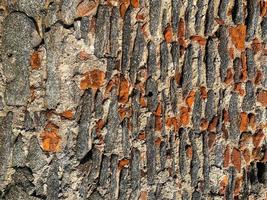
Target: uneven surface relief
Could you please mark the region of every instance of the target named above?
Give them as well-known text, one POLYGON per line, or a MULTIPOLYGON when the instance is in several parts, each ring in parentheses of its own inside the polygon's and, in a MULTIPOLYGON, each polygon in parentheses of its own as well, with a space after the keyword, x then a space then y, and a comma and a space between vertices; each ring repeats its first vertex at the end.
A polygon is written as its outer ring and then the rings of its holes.
POLYGON ((267 12, 267 0, 0 0, 0 200, 167 200, 267 200, 267 12))

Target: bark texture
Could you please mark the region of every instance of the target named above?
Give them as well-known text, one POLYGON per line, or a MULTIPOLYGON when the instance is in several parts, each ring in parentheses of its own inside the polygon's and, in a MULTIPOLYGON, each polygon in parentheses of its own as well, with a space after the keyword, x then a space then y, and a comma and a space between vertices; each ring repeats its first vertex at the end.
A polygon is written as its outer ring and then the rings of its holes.
POLYGON ((133 200, 220 199, 250 199, 265 200, 267 196, 267 54, 266 46, 267 18, 267 4, 265 0, 0 0, 0 200, 64 200, 102 200, 129 199, 133 200))

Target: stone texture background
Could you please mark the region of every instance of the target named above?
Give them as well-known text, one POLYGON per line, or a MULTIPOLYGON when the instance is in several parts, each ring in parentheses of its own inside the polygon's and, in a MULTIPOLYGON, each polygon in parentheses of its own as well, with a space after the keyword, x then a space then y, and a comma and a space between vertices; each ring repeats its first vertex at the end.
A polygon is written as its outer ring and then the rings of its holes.
POLYGON ((46 199, 50 200, 63 199, 75 200, 86 199, 98 200, 103 199, 138 199, 142 200, 151 199, 252 199, 263 200, 267 198, 267 145, 266 141, 267 93, 267 2, 262 0, 74 0, 0 0, 0 123, 0 199, 17 200, 46 199))

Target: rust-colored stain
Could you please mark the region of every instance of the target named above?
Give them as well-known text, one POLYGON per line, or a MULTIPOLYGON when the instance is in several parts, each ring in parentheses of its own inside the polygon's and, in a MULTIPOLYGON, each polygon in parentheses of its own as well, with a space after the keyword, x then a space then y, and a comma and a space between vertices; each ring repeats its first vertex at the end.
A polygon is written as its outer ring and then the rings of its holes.
POLYGON ((238 25, 235 27, 230 27, 229 30, 230 36, 232 40, 233 43, 237 49, 241 51, 244 50, 245 46, 246 29, 246 25, 244 25, 240 24, 242 25, 238 25))
POLYGON ((209 124, 207 120, 207 119, 202 118, 200 124, 201 130, 207 130, 209 124))
POLYGON ((187 146, 186 150, 186 154, 189 159, 192 159, 193 151, 192 146, 188 145, 190 146, 187 146))
POLYGON ((232 60, 234 59, 235 52, 233 47, 232 47, 230 48, 229 49, 229 55, 232 60))
POLYGON ((243 112, 240 114, 240 131, 242 132, 247 130, 249 121, 247 113, 243 112))
POLYGON ((190 120, 189 113, 189 108, 185 107, 181 107, 180 112, 181 112, 180 119, 181 124, 184 126, 188 125, 190 120))
POLYGON ((121 169, 125 167, 129 164, 129 160, 127 159, 122 159, 124 160, 120 160, 118 165, 119 165, 120 170, 121 169))
POLYGON ((130 0, 121 0, 120 3, 121 3, 120 6, 120 13, 121 17, 124 17, 127 9, 128 9, 128 8, 130 4, 130 0))
POLYGON ((30 60, 30 64, 32 69, 35 70, 39 69, 41 66, 41 57, 39 52, 38 51, 34 51, 31 56, 30 60))
POLYGON ((171 43, 172 41, 173 34, 172 31, 173 33, 172 28, 168 23, 168 25, 165 30, 164 32, 164 36, 165 40, 167 43, 171 43))
POLYGON ((195 98, 195 91, 190 91, 190 92, 187 97, 186 100, 187 105, 191 108, 194 102, 195 98))
POLYGON ((232 163, 236 169, 240 172, 241 172, 241 154, 239 150, 240 149, 234 148, 233 149, 231 157, 232 163))
POLYGON ((133 8, 138 8, 139 6, 139 0, 131 0, 131 4, 133 8))
POLYGON ((226 77, 224 82, 227 84, 229 84, 233 82, 233 76, 234 78, 233 70, 230 68, 227 69, 226 77))
POLYGON ((155 131, 161 131, 162 129, 162 121, 161 117, 157 116, 155 118, 155 131))
POLYGON ((122 76, 120 80, 119 93, 119 102, 122 103, 126 103, 128 102, 129 94, 130 85, 128 81, 123 77, 122 76))
POLYGON ((61 136, 58 135, 58 130, 59 128, 54 124, 50 122, 50 124, 49 122, 45 128, 44 132, 40 135, 42 142, 42 147, 44 151, 51 152, 59 152, 61 148, 60 143, 61 145, 61 140, 62 140, 61 136))
POLYGON ((67 119, 73 119, 74 115, 74 114, 71 110, 67 110, 59 114, 61 115, 61 116, 67 119))
POLYGON ((257 70, 256 73, 255 81, 253 82, 257 85, 260 85, 263 78, 263 74, 261 70, 257 70))
POLYGON ((267 90, 260 90, 258 93, 257 97, 257 101, 261 103, 264 107, 267 107, 267 90))
POLYGON ((244 96, 245 92, 245 91, 242 86, 242 83, 237 83, 236 85, 235 83, 235 86, 234 90, 238 92, 240 96, 244 96))
POLYGON ((206 39, 203 37, 198 35, 194 35, 189 38, 193 41, 196 41, 199 45, 204 46, 206 45, 206 39))
POLYGON ((161 103, 159 103, 154 114, 156 114, 154 115, 160 117, 162 113, 162 108, 161 103))
POLYGON ((228 184, 228 176, 226 175, 225 174, 222 178, 221 182, 220 183, 220 191, 218 192, 222 195, 225 194, 225 191, 228 184))
POLYGON ((80 88, 84 90, 90 88, 96 89, 100 88, 103 84, 105 79, 105 73, 103 71, 96 69, 85 73, 83 78, 80 83, 80 88))

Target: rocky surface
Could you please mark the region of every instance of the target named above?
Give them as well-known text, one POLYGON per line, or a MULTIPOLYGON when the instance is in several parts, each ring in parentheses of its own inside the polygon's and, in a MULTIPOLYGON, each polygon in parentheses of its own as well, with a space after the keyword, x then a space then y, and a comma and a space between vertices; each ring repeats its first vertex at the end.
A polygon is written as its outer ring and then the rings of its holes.
POLYGON ((1 0, 0 6, 0 200, 32 200, 45 199, 49 200, 66 199, 70 200, 133 199, 147 200, 160 199, 217 199, 250 199, 265 200, 267 196, 267 53, 266 45, 267 20, 267 4, 264 0, 81 0, 1 0))

